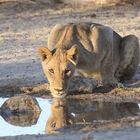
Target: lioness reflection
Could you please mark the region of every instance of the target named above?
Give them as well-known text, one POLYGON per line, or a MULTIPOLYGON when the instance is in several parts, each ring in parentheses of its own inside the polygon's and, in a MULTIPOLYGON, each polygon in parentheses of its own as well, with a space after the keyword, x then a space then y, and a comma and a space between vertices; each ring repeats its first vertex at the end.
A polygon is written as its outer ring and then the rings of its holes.
POLYGON ((100 102, 91 101, 75 100, 77 99, 73 100, 54 99, 51 105, 51 114, 46 124, 46 133, 52 133, 59 129, 72 124, 80 124, 82 125, 93 124, 93 121, 106 120, 116 120, 120 119, 124 117, 134 116, 138 114, 139 110, 138 104, 134 103, 118 103, 100 102))
POLYGON ((48 120, 47 119, 46 129, 46 133, 51 133, 55 130, 57 129, 68 125, 71 124, 71 115, 68 111, 68 105, 65 99, 54 99, 51 105, 51 114, 48 120))

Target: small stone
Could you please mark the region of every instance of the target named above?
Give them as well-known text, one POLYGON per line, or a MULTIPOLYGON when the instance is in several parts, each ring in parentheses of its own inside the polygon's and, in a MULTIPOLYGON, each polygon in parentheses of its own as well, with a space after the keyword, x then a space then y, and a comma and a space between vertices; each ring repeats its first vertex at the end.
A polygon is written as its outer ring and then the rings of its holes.
POLYGON ((4 102, 4 103, 1 107, 1 108, 3 111, 18 112, 34 111, 38 111, 40 112, 41 110, 37 101, 34 97, 27 95, 18 95, 20 96, 15 96, 10 98, 4 102))
POLYGON ((1 106, 0 110, 0 114, 3 118, 4 120, 13 125, 20 126, 29 126, 35 124, 36 124, 37 121, 39 117, 41 110, 37 101, 34 97, 27 95, 19 95, 21 96, 16 96, 12 97, 5 101, 3 105, 1 106))

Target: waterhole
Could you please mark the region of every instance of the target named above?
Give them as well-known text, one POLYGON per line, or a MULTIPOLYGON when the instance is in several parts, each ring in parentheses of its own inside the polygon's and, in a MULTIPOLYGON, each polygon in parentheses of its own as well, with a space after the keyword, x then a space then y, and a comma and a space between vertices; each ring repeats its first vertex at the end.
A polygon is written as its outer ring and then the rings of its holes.
MULTIPOLYGON (((69 129, 72 130, 77 131, 80 129, 85 128, 90 125, 91 129, 105 128, 109 129, 110 128, 114 128, 126 124, 126 126, 136 119, 136 121, 139 121, 140 113, 140 104, 136 103, 126 102, 128 103, 123 103, 101 102, 97 102, 88 100, 66 99, 48 99, 36 98, 42 111, 39 115, 31 115, 27 114, 17 115, 12 114, 12 116, 6 116, 6 118, 1 113, 0 120, 0 137, 3 136, 12 136, 30 134, 28 135, 35 134, 47 134, 59 132, 62 132, 69 129)), ((0 107, 5 101, 9 98, 0 98, 0 107)))

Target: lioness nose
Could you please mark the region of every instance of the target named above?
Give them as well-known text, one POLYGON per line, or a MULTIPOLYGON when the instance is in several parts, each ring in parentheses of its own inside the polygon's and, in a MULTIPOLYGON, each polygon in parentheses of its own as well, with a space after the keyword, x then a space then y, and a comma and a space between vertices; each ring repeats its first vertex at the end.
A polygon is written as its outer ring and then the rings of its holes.
POLYGON ((62 88, 58 89, 59 88, 55 89, 56 91, 61 92, 64 90, 62 88))

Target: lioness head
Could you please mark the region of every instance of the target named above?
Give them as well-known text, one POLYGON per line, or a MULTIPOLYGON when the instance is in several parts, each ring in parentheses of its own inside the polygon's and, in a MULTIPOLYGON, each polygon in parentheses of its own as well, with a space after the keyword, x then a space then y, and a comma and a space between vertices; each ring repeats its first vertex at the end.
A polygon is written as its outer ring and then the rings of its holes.
POLYGON ((68 111, 68 106, 66 100, 61 99, 59 98, 60 99, 56 98, 58 99, 55 98, 52 103, 51 106, 51 113, 47 121, 45 130, 46 132, 46 134, 53 133, 57 132, 57 129, 67 126, 73 123, 73 119, 71 114, 68 111))
POLYGON ((42 65, 44 72, 47 77, 50 84, 50 90, 53 96, 56 97, 63 97, 67 94, 68 84, 75 70, 78 59, 78 52, 76 44, 69 49, 70 50, 65 50, 61 48, 59 48, 55 51, 51 51, 47 48, 45 47, 41 47, 39 50, 42 60, 42 65))

